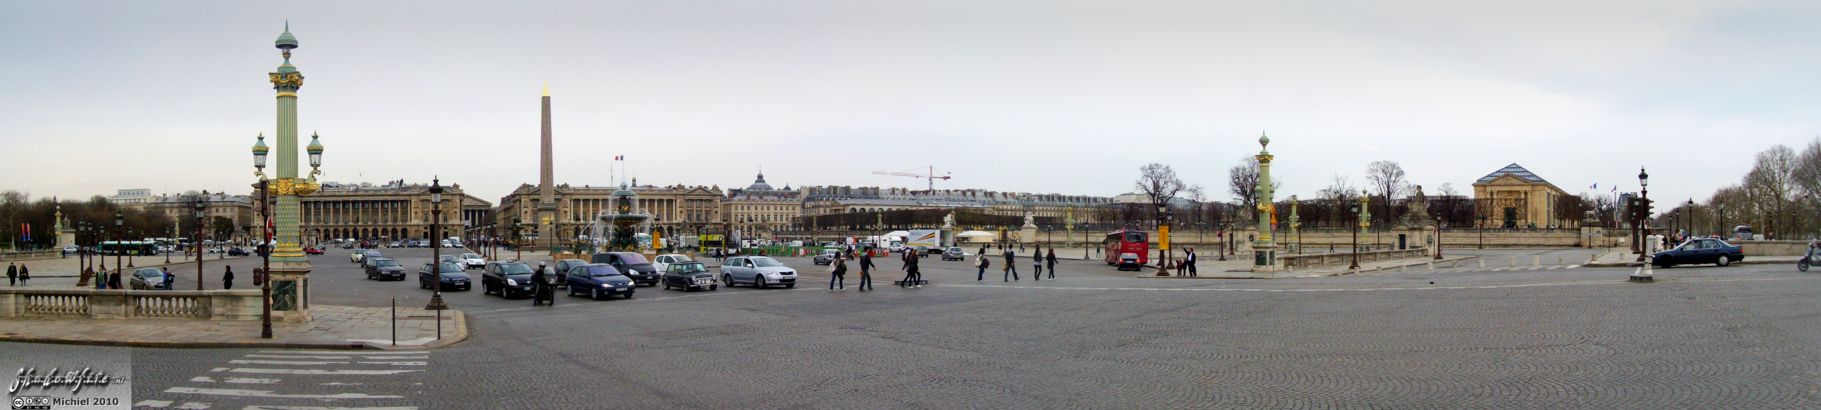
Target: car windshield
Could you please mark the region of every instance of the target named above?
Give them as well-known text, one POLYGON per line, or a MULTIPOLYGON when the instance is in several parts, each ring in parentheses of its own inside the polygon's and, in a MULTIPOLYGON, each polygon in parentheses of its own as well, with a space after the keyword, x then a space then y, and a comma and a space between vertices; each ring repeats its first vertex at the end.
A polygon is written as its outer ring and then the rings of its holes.
POLYGON ((364 254, 365 256, 372 257, 380 256, 381 255, 379 252, 375 251, 365 251, 364 254))
POLYGON ((683 255, 672 255, 674 263, 685 263, 694 261, 690 257, 683 255))
POLYGON ((500 265, 500 270, 506 274, 510 275, 527 274, 533 273, 533 271, 527 264, 521 263, 508 263, 500 265))
POLYGON ((458 259, 454 256, 450 255, 444 255, 440 257, 441 262, 442 261, 454 261, 458 259))
POLYGON ((440 263, 440 269, 442 273, 452 273, 463 272, 464 270, 460 265, 453 263, 440 263))
POLYGON ((756 257, 748 259, 757 267, 770 267, 783 266, 781 263, 768 257, 756 257))
POLYGON ((618 270, 611 266, 601 265, 597 265, 595 266, 588 266, 586 270, 590 276, 597 277, 622 276, 621 275, 618 270))
POLYGON ((134 273, 142 278, 157 277, 162 277, 163 275, 161 271, 155 270, 142 270, 134 273))
POLYGON ((466 253, 462 255, 462 258, 467 259, 477 259, 481 257, 477 254, 471 253, 466 253))
POLYGON ((622 261, 627 264, 650 264, 642 255, 634 253, 623 253, 618 255, 622 261))
POLYGON ((671 270, 674 273, 681 273, 685 274, 706 272, 704 265, 700 263, 695 263, 673 264, 671 270))
POLYGON ((826 254, 838 254, 839 252, 838 250, 830 249, 826 249, 821 253, 826 254))
POLYGON ((398 265, 394 260, 388 259, 379 259, 374 262, 374 266, 381 267, 389 267, 398 265))

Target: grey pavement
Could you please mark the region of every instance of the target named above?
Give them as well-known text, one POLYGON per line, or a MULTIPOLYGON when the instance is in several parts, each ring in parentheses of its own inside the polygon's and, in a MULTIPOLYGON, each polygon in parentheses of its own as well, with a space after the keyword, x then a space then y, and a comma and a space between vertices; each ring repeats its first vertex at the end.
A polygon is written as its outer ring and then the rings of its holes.
MULTIPOLYGON (((845 292, 826 291, 827 275, 804 258, 782 258, 806 276, 794 289, 723 288, 709 293, 641 288, 630 301, 559 297, 556 307, 532 307, 528 301, 460 291, 447 294, 450 304, 469 313, 470 340, 429 353, 421 370, 376 376, 366 371, 400 370, 358 359, 248 358, 268 354, 246 349, 189 350, 132 348, 135 402, 149 408, 389 407, 438 409, 509 408, 1814 408, 1821 383, 1821 303, 1821 273, 1805 274, 1780 265, 1660 268, 1655 284, 1628 283, 1629 268, 1580 267, 1569 258, 1585 249, 1460 251, 1490 264, 1313 278, 1206 281, 1141 280, 1094 262, 1065 261, 1057 280, 1032 281, 1022 262, 1020 282, 1000 282, 995 269, 981 282, 965 262, 923 261, 928 287, 904 290, 888 284, 901 276, 896 260, 881 260, 876 292, 857 292, 858 274, 849 275, 845 292), (237 389, 221 375, 277 381, 237 389), (1548 262, 1503 264, 1529 255, 1548 262)), ((383 307, 393 298, 421 304, 429 294, 408 282, 369 282, 354 272, 344 253, 317 257, 316 304, 383 307)), ((30 352, 88 347, 0 343, 0 352, 30 352)), ((410 264, 429 258, 425 250, 386 251, 410 264)))

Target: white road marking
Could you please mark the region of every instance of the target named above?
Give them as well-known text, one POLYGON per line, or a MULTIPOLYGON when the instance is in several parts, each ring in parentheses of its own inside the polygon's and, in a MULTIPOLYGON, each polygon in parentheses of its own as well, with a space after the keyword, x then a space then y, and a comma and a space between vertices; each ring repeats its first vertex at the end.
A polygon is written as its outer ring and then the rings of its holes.
POLYGON ((257 352, 263 354, 307 355, 345 356, 348 355, 374 355, 385 356, 408 355, 418 355, 423 353, 398 352, 394 351, 317 351, 305 350, 295 351, 273 350, 257 352))
POLYGON ((236 373, 261 374, 287 374, 310 375, 390 375, 413 372, 419 372, 422 370, 330 370, 308 369, 272 369, 250 368, 235 368, 230 371, 236 373))
POLYGON ((249 354, 244 357, 255 358, 275 358, 298 359, 351 359, 355 356, 302 356, 280 355, 258 354, 249 354))
POLYGON ((195 377, 189 380, 190 382, 213 383, 217 381, 212 378, 208 377, 195 377))
MULTIPOLYGON (((403 340, 398 341, 398 345, 403 346, 420 346, 438 340, 434 337, 425 337, 417 339, 403 340)), ((386 345, 393 342, 389 339, 349 339, 348 342, 355 342, 368 343, 378 345, 386 345)), ((401 353, 392 353, 396 355, 401 353)))
POLYGON ((362 361, 356 363, 361 364, 376 364, 383 365, 406 366, 423 366, 427 365, 427 362, 421 361, 362 361))
MULTIPOLYGON (((1361 288, 1301 288, 1279 289, 1249 288, 1147 288, 1125 287, 1056 287, 954 284, 950 285, 929 285, 933 287, 1032 289, 1094 291, 1122 290, 1127 291, 1169 291, 1192 292, 1314 292, 1389 291, 1425 290, 1498 289, 1539 287, 1603 285, 1621 285, 1630 283, 1623 280, 1607 281, 1547 282, 1497 285, 1397 287, 1361 288)), ((1664 281, 1661 283, 1686 282, 1713 283, 1800 280, 1810 280, 1805 278, 1688 278, 1664 281)))
POLYGON ((212 372, 222 372, 230 369, 228 368, 215 368, 210 371, 212 372))
POLYGON ((325 399, 329 400, 340 399, 396 398, 402 398, 402 396, 380 395, 371 395, 359 393, 313 394, 284 394, 266 390, 224 389, 216 389, 181 387, 173 387, 166 390, 165 393, 193 394, 246 397, 319 399, 325 399))
POLYGON ((182 410, 204 410, 210 408, 210 403, 196 402, 187 402, 175 408, 182 410))
POLYGON ((328 382, 326 383, 321 383, 321 385, 330 386, 353 386, 364 385, 364 383, 355 383, 333 382, 328 382))
POLYGON ((244 410, 417 410, 417 407, 311 407, 289 406, 248 406, 244 410))
POLYGON ((231 377, 223 380, 224 383, 240 384, 275 384, 281 381, 278 379, 256 378, 239 378, 231 377))
POLYGON ((298 361, 276 360, 237 360, 229 360, 229 364, 255 364, 278 365, 301 365, 305 366, 337 364, 350 364, 350 362, 344 361, 298 361))
POLYGON ((173 403, 172 401, 154 400, 145 400, 132 405, 136 408, 140 407, 161 408, 165 408, 173 403))

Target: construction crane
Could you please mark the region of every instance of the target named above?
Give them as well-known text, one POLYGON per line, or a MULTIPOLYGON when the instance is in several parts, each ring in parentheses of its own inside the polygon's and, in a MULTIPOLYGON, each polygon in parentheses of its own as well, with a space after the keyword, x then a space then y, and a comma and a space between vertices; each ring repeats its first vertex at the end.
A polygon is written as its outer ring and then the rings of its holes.
POLYGON ((933 166, 926 166, 926 173, 922 174, 907 172, 873 171, 872 174, 894 176, 909 177, 926 179, 928 184, 928 189, 933 193, 933 182, 938 179, 947 181, 952 178, 948 172, 940 176, 934 175, 933 166))

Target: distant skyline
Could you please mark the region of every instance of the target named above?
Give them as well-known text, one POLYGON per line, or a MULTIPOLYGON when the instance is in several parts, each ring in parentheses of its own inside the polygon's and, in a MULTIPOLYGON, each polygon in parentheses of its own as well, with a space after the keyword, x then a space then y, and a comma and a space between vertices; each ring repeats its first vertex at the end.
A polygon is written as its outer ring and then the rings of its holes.
POLYGON ((288 20, 301 45, 291 60, 306 77, 299 101, 301 133, 318 132, 326 146, 322 180, 347 182, 427 181, 436 176, 490 202, 538 176, 538 99, 546 82, 552 91, 557 183, 611 186, 606 164, 619 154, 642 183, 744 187, 762 167, 772 186, 838 185, 924 188, 919 179, 872 175, 931 166, 954 177, 936 188, 1111 196, 1131 191, 1141 165, 1158 161, 1227 202, 1227 169, 1258 151, 1258 133, 1269 131, 1279 197, 1311 197, 1340 173, 1362 188, 1368 162, 1395 160, 1432 196, 1444 182, 1469 195, 1473 180, 1515 162, 1571 193, 1636 190, 1638 166, 1650 167, 1652 197, 1702 200, 1717 187, 1739 182, 1757 152, 1782 143, 1798 149, 1821 134, 1821 81, 1818 77, 1821 3, 1789 1, 1326 2, 1130 1, 821 1, 683 2, 438 2, 435 7, 389 2, 6 2, 0 9, 0 142, 0 189, 71 198, 113 194, 117 189, 248 191, 254 135, 274 136, 273 93, 266 77, 282 60, 271 44, 288 20))

